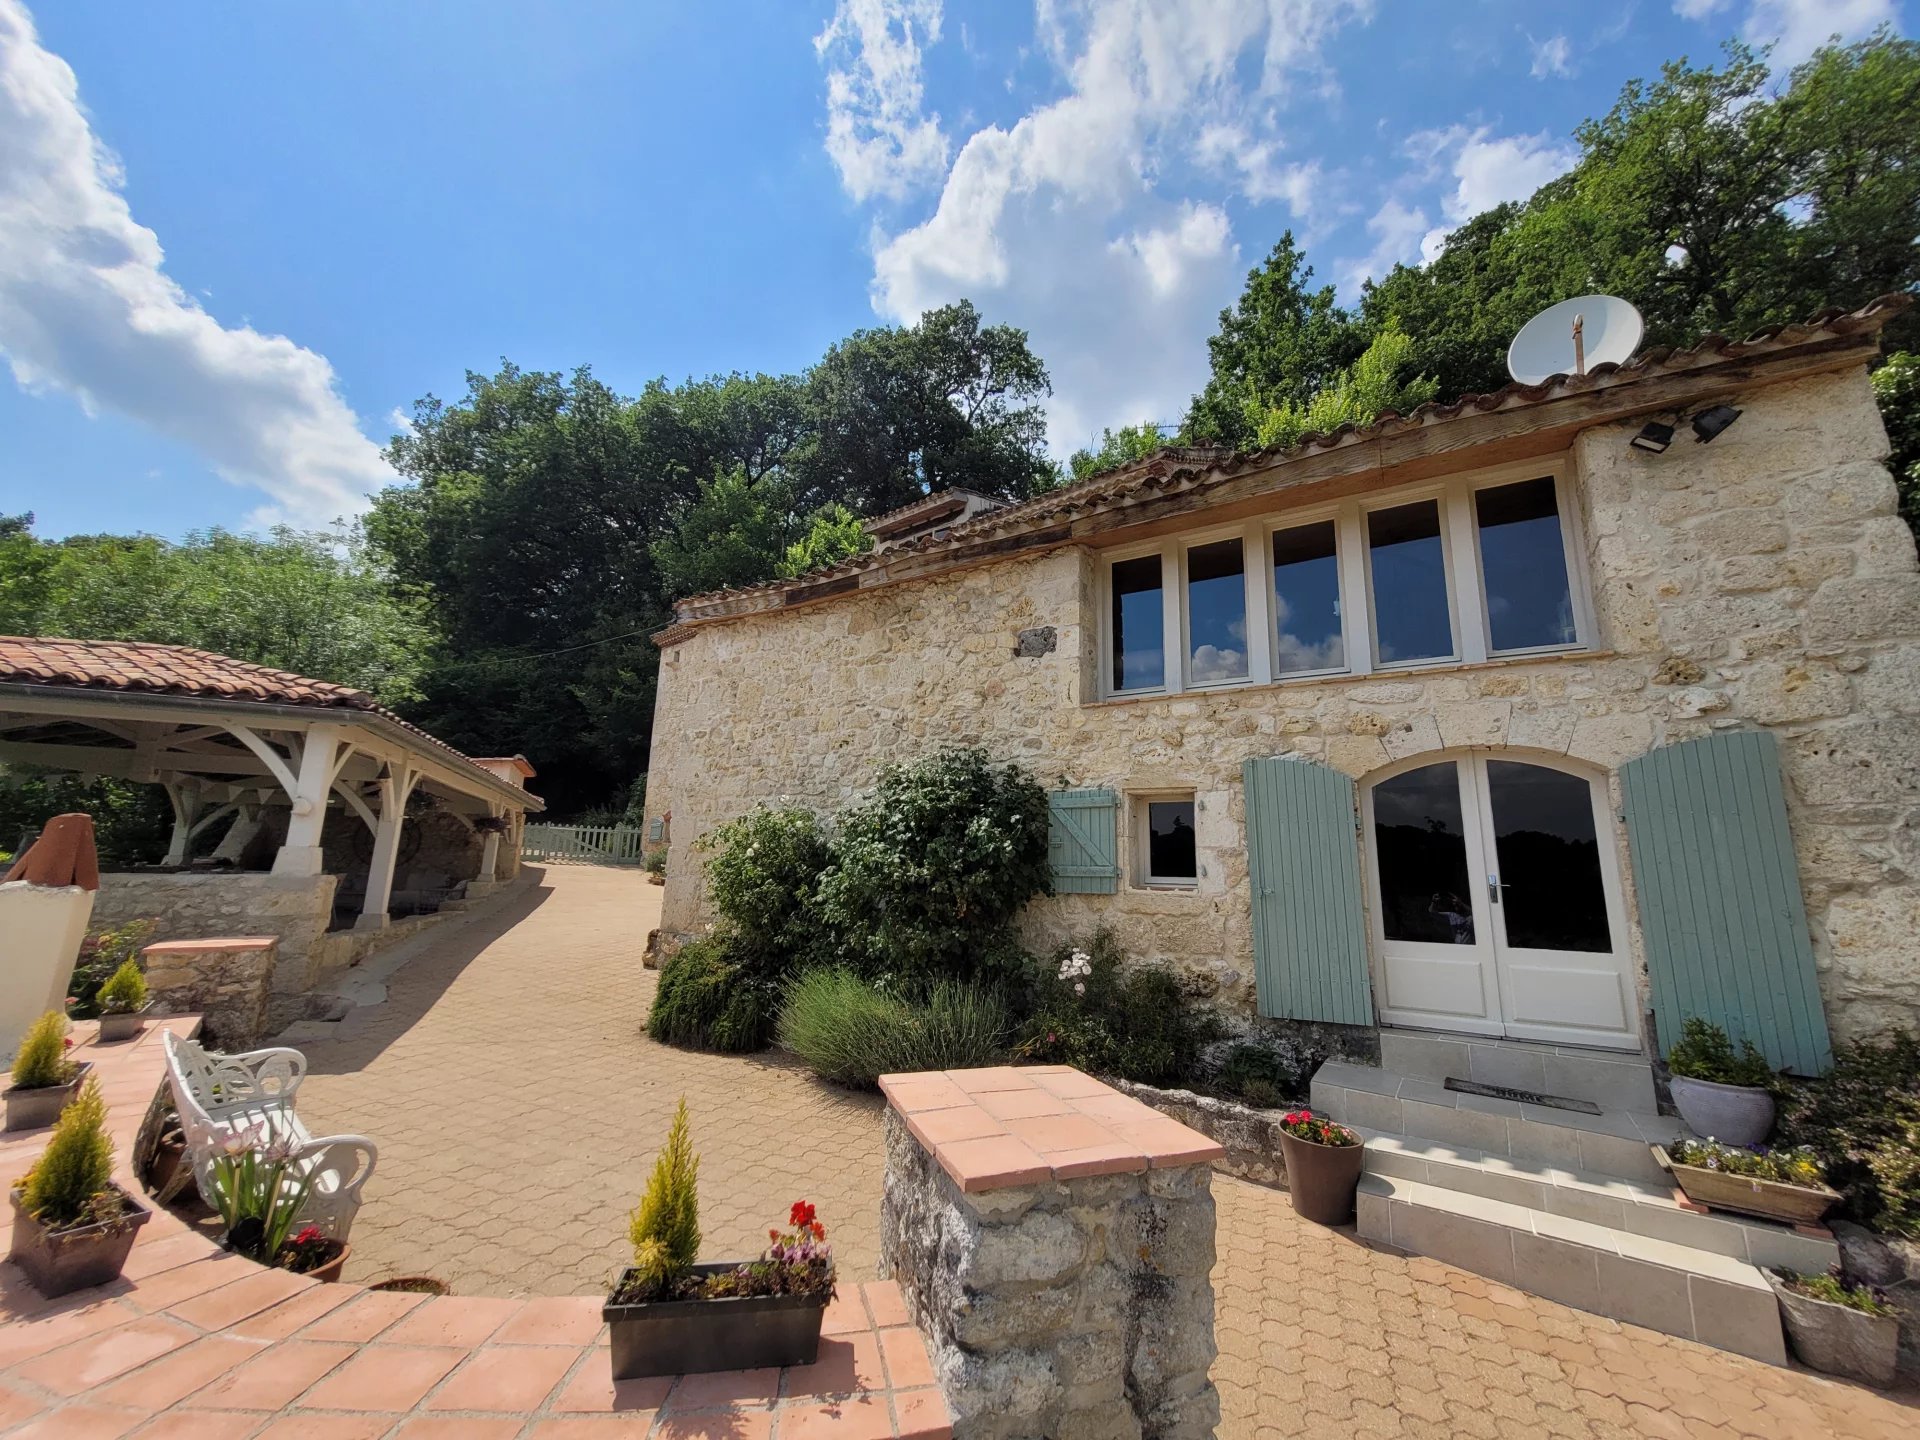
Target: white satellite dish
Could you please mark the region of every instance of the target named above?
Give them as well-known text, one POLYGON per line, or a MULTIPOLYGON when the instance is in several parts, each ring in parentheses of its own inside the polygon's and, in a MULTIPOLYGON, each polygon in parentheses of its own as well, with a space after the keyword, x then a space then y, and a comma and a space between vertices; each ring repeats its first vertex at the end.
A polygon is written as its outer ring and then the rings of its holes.
POLYGON ((1625 299, 1598 294, 1576 297, 1548 307, 1531 319, 1511 341, 1508 356, 1509 373, 1521 384, 1539 384, 1555 374, 1582 375, 1601 363, 1624 363, 1636 352, 1644 333, 1644 322, 1638 310, 1625 299))

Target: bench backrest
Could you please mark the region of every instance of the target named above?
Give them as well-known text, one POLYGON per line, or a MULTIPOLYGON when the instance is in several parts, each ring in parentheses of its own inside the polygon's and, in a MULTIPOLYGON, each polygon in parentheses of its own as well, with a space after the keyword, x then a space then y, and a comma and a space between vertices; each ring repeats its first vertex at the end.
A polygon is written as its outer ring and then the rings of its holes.
POLYGON ((170 1085, 184 1126, 191 1135, 196 1125, 211 1127, 232 1113, 284 1105, 291 1090, 289 1071, 282 1066, 249 1067, 238 1059, 205 1050, 197 1041, 165 1031, 163 1041, 170 1085))

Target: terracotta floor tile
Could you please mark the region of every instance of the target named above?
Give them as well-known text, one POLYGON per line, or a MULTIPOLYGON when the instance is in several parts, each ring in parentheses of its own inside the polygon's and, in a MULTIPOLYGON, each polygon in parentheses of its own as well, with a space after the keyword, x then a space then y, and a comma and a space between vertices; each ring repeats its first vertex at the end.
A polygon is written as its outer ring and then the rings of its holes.
POLYGON ((45 1408, 44 1400, 37 1395, 28 1393, 14 1386, 0 1384, 0 1429, 17 1424, 39 1413, 45 1408))
POLYGON ((896 1390, 935 1384, 935 1378, 924 1340, 919 1331, 911 1327, 895 1327, 878 1332, 889 1384, 896 1390))
POLYGON ((168 1307, 167 1314, 207 1331, 224 1330, 248 1317, 317 1287, 316 1283, 274 1268, 256 1267, 254 1272, 229 1284, 168 1307))
POLYGON ((144 1235, 131 1254, 122 1272, 124 1278, 133 1281, 150 1279, 183 1264, 210 1258, 210 1245, 207 1239, 197 1234, 182 1232, 149 1241, 144 1235))
POLYGON ((788 1368, 780 1377, 781 1398, 842 1396, 886 1389, 878 1335, 873 1332, 862 1332, 840 1337, 821 1338, 816 1364, 788 1368))
POLYGON ((432 1346, 447 1345, 470 1349, 480 1345, 521 1309, 522 1301, 484 1297, 435 1297, 415 1309, 380 1337, 383 1343, 432 1346))
POLYGON ((134 1440, 248 1440, 262 1423, 261 1417, 253 1414, 175 1408, 132 1433, 134 1440))
POLYGON ((949 1440, 952 1435, 951 1413, 943 1396, 937 1388, 901 1391, 896 1389, 893 1399, 901 1440, 949 1440))
POLYGON ((428 1400, 427 1409, 499 1412, 531 1412, 539 1409, 583 1352, 579 1347, 541 1346, 485 1346, 473 1352, 468 1360, 428 1400))
POLYGON ((254 1440, 378 1440, 387 1435, 394 1423, 392 1415, 374 1416, 349 1416, 297 1413, 273 1420, 254 1440))
POLYGON ((199 1339, 104 1387, 95 1398, 110 1404, 160 1411, 197 1391, 259 1352, 266 1342, 253 1342, 217 1335, 199 1339))
POLYGON ((356 1346, 341 1342, 319 1342, 298 1339, 279 1342, 234 1369, 227 1376, 192 1396, 193 1405, 201 1408, 277 1411, 289 1404, 356 1353, 356 1346))
POLYGON ((168 1270, 134 1284, 126 1297, 131 1303, 148 1313, 160 1311, 259 1272, 260 1267, 254 1262, 232 1254, 219 1254, 209 1258, 195 1261, 168 1270))
MULTIPOLYGON (((653 1430, 654 1422, 652 1413, 633 1415, 553 1418, 540 1421, 531 1432, 530 1440, 645 1440, 653 1430)), ((728 1440, 748 1440, 753 1431, 744 1425, 735 1431, 727 1432, 728 1440)), ((770 1416, 759 1416, 769 1427, 758 1432, 761 1437, 770 1436, 770 1416)))
POLYGON ((829 1304, 823 1315, 822 1336, 844 1335, 872 1329, 872 1322, 860 1300, 857 1286, 843 1285, 837 1298, 829 1304))
POLYGON ((652 1434, 653 1440, 771 1440, 774 1416, 770 1411, 711 1412, 662 1416, 652 1434))
POLYGON ((602 1302, 598 1297, 540 1297, 529 1301, 491 1336, 491 1344, 588 1345, 597 1339, 604 1323, 600 1313, 602 1302))
MULTIPOLYGON (((0 1324, 0 1368, 7 1368, 102 1330, 127 1323, 137 1317, 139 1313, 114 1300, 106 1300, 49 1312, 31 1319, 10 1319, 0 1324)), ((0 1273, 18 1274, 11 1266, 0 1267, 0 1273)))
POLYGON ((650 1416, 662 1406, 675 1377, 652 1377, 613 1382, 608 1353, 605 1347, 594 1347, 550 1405, 553 1411, 599 1413, 624 1412, 644 1412, 650 1416))
POLYGON ((267 1309, 247 1317, 230 1328, 229 1333, 250 1338, 276 1340, 290 1336, 337 1308, 355 1299, 360 1292, 350 1285, 322 1284, 310 1288, 267 1309))
POLYGON ((150 1417, 148 1412, 83 1403, 69 1405, 41 1417, 10 1433, 9 1440, 116 1440, 150 1417))
POLYGON ((302 1399, 306 1408, 404 1412, 410 1410, 465 1357, 466 1351, 444 1347, 405 1347, 382 1343, 366 1346, 313 1389, 302 1399))
POLYGON ((777 1416, 779 1440, 891 1440, 895 1433, 889 1408, 883 1396, 865 1395, 844 1400, 781 1406, 777 1416))
POLYGON ((887 1327, 912 1323, 897 1282, 875 1281, 860 1285, 860 1291, 876 1327, 887 1327))
POLYGON ((198 1338, 188 1328, 157 1317, 148 1317, 105 1331, 101 1331, 22 1365, 16 1373, 21 1378, 61 1395, 76 1396, 184 1346, 198 1338))
POLYGON ((475 1418, 419 1417, 405 1421, 392 1435, 389 1440, 516 1440, 524 1427, 524 1418, 517 1417, 500 1419, 475 1418))
POLYGON ((708 1409, 722 1409, 730 1406, 747 1408, 770 1406, 778 1391, 780 1372, 777 1368, 742 1370, 682 1376, 675 1384, 663 1408, 668 1415, 708 1409))
POLYGON ((365 1291, 318 1320, 302 1333, 302 1339, 348 1341, 359 1343, 371 1340, 407 1315, 429 1298, 418 1294, 365 1291))

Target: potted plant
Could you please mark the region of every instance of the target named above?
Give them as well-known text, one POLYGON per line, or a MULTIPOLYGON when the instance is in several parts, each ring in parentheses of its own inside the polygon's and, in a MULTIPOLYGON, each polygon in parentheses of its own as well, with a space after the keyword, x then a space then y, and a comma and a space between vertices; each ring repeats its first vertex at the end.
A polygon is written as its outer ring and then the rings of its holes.
POLYGON ((663 847, 657 847, 647 851, 643 857, 642 864, 650 883, 664 885, 668 851, 663 847))
POLYGON ((5 1092, 5 1131, 39 1128, 54 1123, 64 1108, 78 1095, 92 1065, 71 1060, 66 1053, 71 1046, 67 1017, 57 1011, 48 1011, 35 1021, 20 1044, 11 1069, 12 1084, 5 1092))
POLYGON ((1327 1226, 1346 1224, 1354 1218, 1356 1189, 1363 1165, 1364 1145, 1358 1134, 1347 1127, 1302 1109, 1285 1114, 1280 1120, 1280 1141, 1292 1207, 1305 1219, 1327 1226))
POLYGON ((148 984, 135 958, 129 956, 102 985, 96 996, 100 1012, 99 1039, 103 1042, 118 1042, 133 1038, 143 1027, 145 1014, 151 1004, 148 984))
POLYGON ((1900 1314, 1870 1286, 1849 1284, 1837 1268, 1824 1275, 1803 1275, 1787 1270, 1764 1272, 1781 1306, 1790 1343, 1797 1358, 1814 1369, 1884 1387, 1894 1383, 1899 1355, 1900 1314))
POLYGON ((90 1080, 60 1116, 45 1151, 26 1176, 11 1189, 14 1222, 9 1256, 45 1298, 54 1298, 85 1287, 108 1283, 120 1274, 141 1228, 151 1217, 151 1211, 112 1181, 113 1143, 106 1129, 106 1105, 97 1081, 90 1080))
POLYGON ((351 1248, 310 1225, 294 1235, 294 1225, 310 1191, 309 1180, 291 1164, 297 1146, 291 1138, 274 1139, 263 1126, 223 1137, 211 1166, 211 1186, 226 1248, 262 1264, 315 1275, 322 1280, 337 1279, 351 1248))
POLYGON ((791 1207, 788 1232, 770 1229, 770 1245, 758 1261, 698 1264, 697 1159, 691 1145, 686 1105, 683 1099, 630 1227, 634 1262, 622 1271, 601 1312, 610 1327, 612 1376, 616 1380, 662 1375, 811 1364, 816 1360, 824 1311, 834 1292, 834 1265, 825 1230, 811 1205, 802 1200, 791 1207))
POLYGON ((277 1267, 326 1283, 338 1282, 351 1246, 325 1235, 317 1226, 307 1225, 290 1238, 284 1240, 274 1255, 273 1264, 277 1267))
POLYGON ((1775 1082, 1775 1073, 1749 1039, 1737 1053, 1724 1028, 1696 1016, 1685 1021, 1680 1039, 1671 1049, 1668 1059, 1671 1095, 1681 1118, 1697 1135, 1714 1138, 1731 1145, 1749 1147, 1761 1145, 1772 1131, 1776 1104, 1769 1087, 1775 1082))
POLYGON ((451 1287, 444 1281, 429 1276, 401 1276, 388 1278, 371 1284, 366 1288, 376 1291, 399 1293, 414 1293, 435 1296, 445 1296, 451 1294, 451 1287))
POLYGON ((1671 1150, 1657 1145, 1652 1147, 1656 1161, 1669 1172, 1690 1200, 1712 1207, 1789 1223, 1812 1224, 1843 1197, 1824 1183, 1823 1174, 1810 1148, 1768 1150, 1730 1146, 1713 1140, 1686 1139, 1675 1142, 1671 1150))

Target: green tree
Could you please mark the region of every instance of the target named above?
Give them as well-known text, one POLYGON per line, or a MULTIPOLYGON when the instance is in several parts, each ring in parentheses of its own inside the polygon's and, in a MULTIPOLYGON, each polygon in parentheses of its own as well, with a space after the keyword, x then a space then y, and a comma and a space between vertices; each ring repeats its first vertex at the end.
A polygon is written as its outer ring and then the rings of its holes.
POLYGON ((1138 424, 1122 426, 1119 430, 1103 429, 1099 447, 1078 449, 1069 457, 1068 468, 1072 482, 1084 480, 1154 454, 1168 442, 1161 435, 1159 426, 1149 421, 1138 424))
POLYGON ((1920 357, 1910 352, 1901 352, 1890 356, 1872 378, 1875 391, 1892 447, 1888 462, 1899 492, 1901 513, 1920 535, 1920 357))
POLYGON ((1400 329, 1391 325, 1381 331, 1353 365, 1341 371, 1304 406, 1290 401, 1250 416, 1258 447, 1290 447, 1308 432, 1330 433, 1342 424, 1365 425, 1387 410, 1405 414, 1434 397, 1435 383, 1430 376, 1409 376, 1414 344, 1400 329))
POLYGON ((829 567, 853 556, 871 551, 874 543, 862 520, 844 505, 834 502, 823 507, 811 517, 806 532, 787 548, 778 566, 779 576, 793 578, 829 567))

